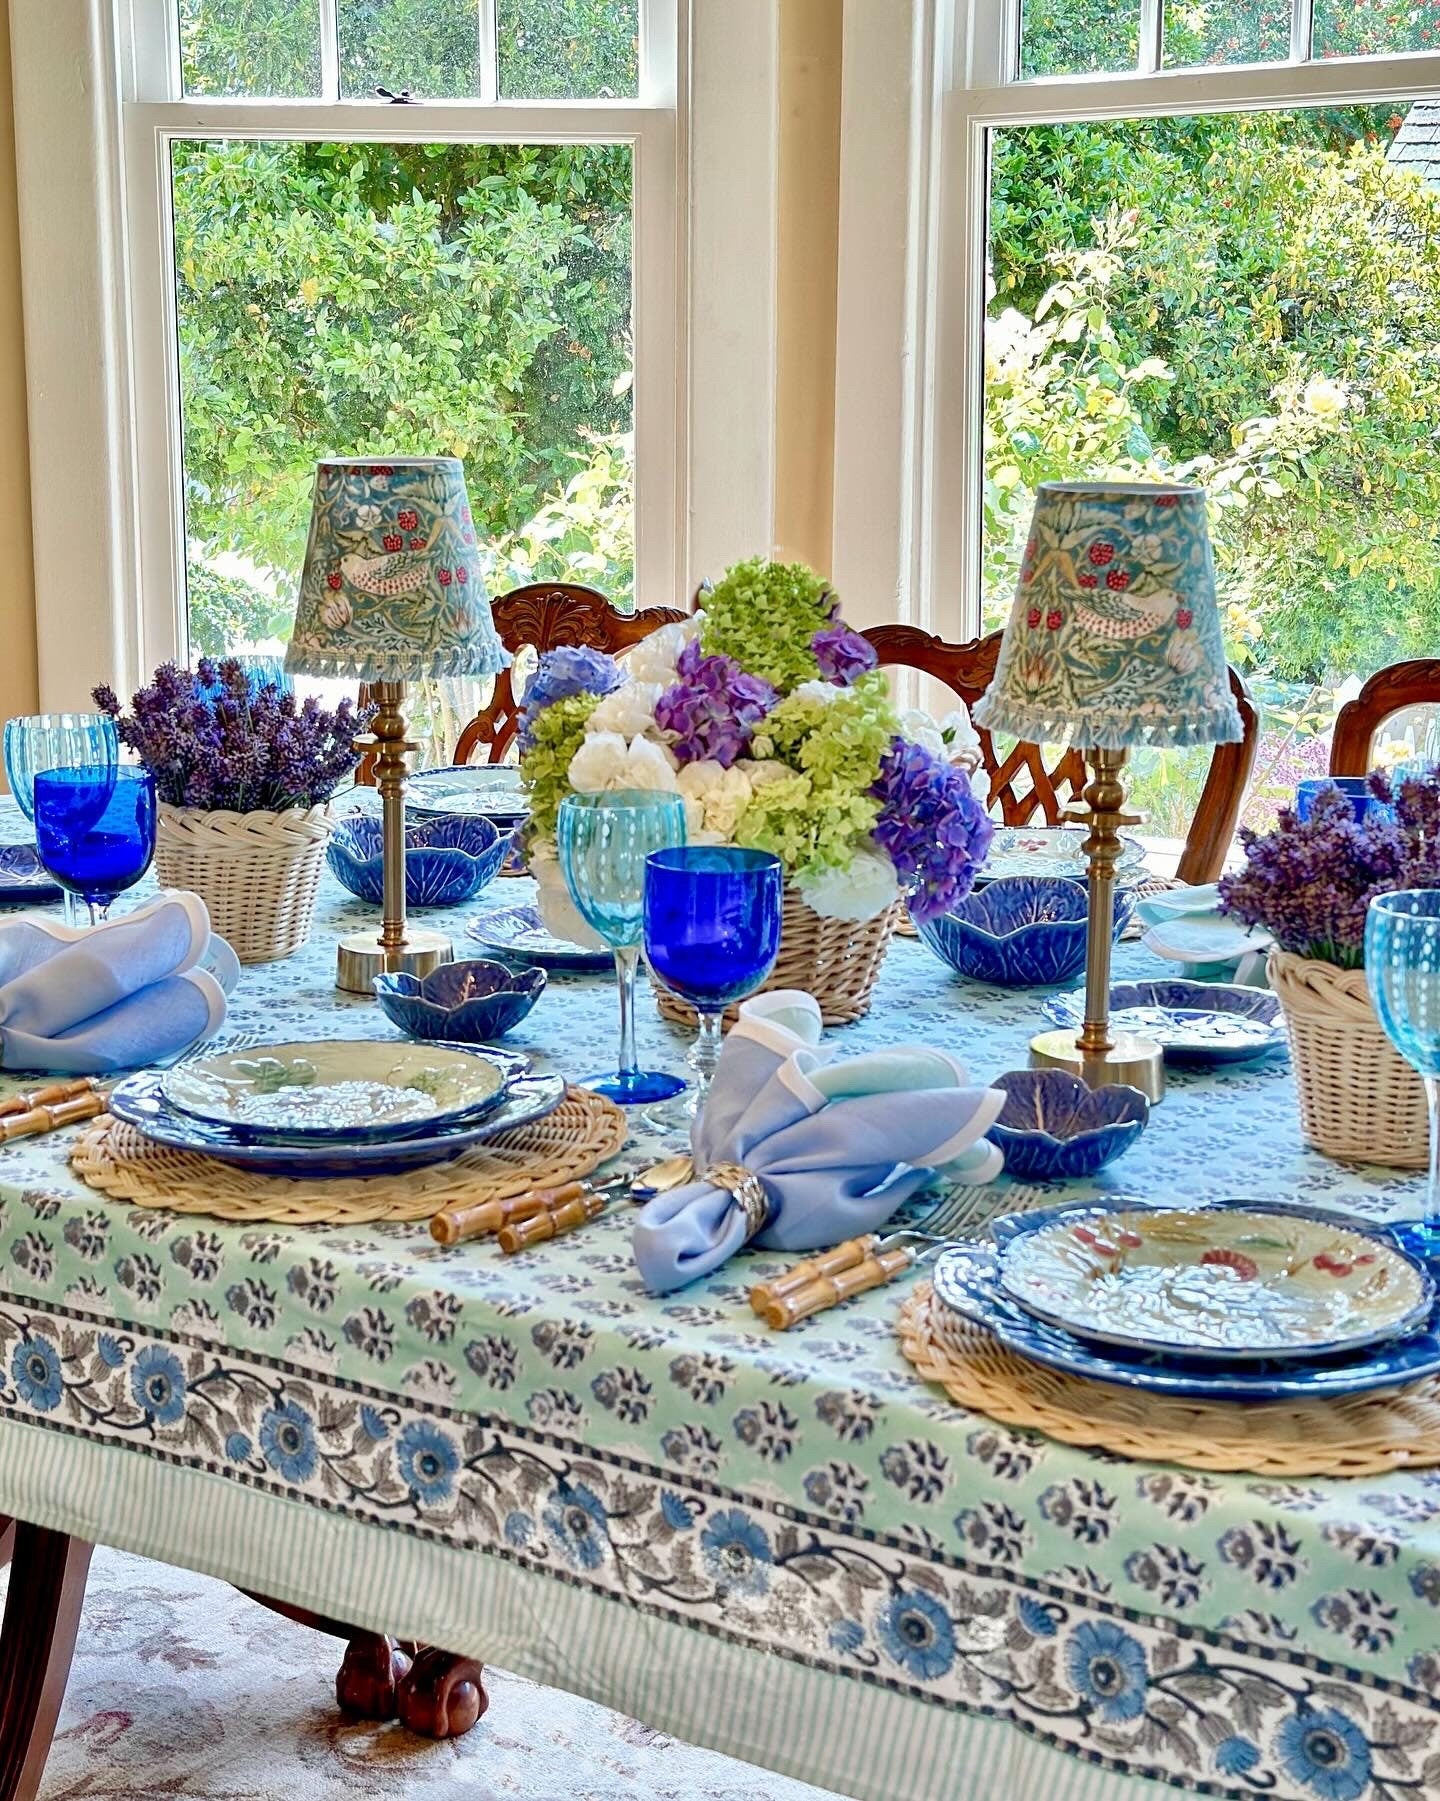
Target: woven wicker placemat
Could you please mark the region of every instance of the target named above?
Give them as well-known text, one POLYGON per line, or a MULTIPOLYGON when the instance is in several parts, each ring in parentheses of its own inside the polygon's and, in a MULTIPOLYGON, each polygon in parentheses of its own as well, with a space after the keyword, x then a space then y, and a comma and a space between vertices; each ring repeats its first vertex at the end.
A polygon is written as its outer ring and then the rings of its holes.
POLYGON ((248 1171, 201 1155, 159 1146, 128 1125, 101 1114, 71 1150, 71 1164, 86 1184, 115 1200, 133 1205, 244 1222, 363 1224, 382 1220, 418 1221, 455 1202, 498 1199, 587 1176, 622 1148, 628 1132, 623 1111, 611 1101, 586 1089, 569 1088, 559 1108, 546 1117, 503 1133, 453 1160, 398 1175, 351 1179, 291 1180, 248 1171))
POLYGON ((1255 1473, 1268 1476, 1369 1476, 1397 1469, 1440 1465, 1440 1376, 1372 1394, 1254 1405, 1182 1400, 1069 1375, 1026 1360, 934 1298, 930 1283, 924 1283, 904 1302, 898 1321, 903 1352, 922 1376, 941 1385, 952 1400, 1008 1426, 1035 1429, 1060 1442, 1141 1460, 1167 1462, 1199 1470, 1255 1473))

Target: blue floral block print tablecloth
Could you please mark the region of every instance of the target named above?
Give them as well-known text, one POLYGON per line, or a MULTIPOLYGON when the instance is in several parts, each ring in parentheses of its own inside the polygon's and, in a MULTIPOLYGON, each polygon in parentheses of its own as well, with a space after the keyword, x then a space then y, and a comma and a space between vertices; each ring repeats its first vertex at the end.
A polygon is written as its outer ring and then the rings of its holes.
MULTIPOLYGON (((775 1336, 758 1325, 744 1295, 777 1260, 746 1256, 707 1282, 659 1301, 638 1284, 622 1207, 583 1232, 508 1261, 489 1243, 442 1250, 418 1227, 244 1227, 109 1204, 71 1176, 65 1133, 0 1151, 0 1509, 218 1574, 348 1618, 469 1650, 629 1708, 658 1724, 859 1796, 1160 1794, 1162 1784, 1296 1801, 1385 1801, 1440 1792, 1440 1471, 1304 1484, 1212 1477, 1073 1450, 964 1412, 915 1377, 894 1340, 894 1288, 775 1336)), ((1326 1162, 1300 1146, 1290 1073, 1280 1066, 1176 1076, 1138 1147, 1075 1196, 1110 1190, 1150 1201, 1226 1195, 1332 1203, 1378 1218, 1416 1207, 1415 1182, 1326 1162)), ((960 983, 918 942, 894 943, 870 1018, 834 1037, 848 1049, 919 1040, 956 1051, 984 1078, 1023 1065, 1041 997, 960 983)), ((312 945, 290 961, 244 972, 232 1024, 290 1038, 388 1036, 382 1016, 332 989, 335 932, 375 918, 328 888, 312 945)), ((578 1079, 603 1066, 614 1040, 614 992, 605 979, 558 976, 510 1044, 578 1079)), ((676 1067, 685 1045, 646 1010, 643 1051, 676 1067)), ((477 906, 514 905, 525 884, 501 882, 477 906)), ((1151 965, 1131 949, 1123 974, 1151 965)))

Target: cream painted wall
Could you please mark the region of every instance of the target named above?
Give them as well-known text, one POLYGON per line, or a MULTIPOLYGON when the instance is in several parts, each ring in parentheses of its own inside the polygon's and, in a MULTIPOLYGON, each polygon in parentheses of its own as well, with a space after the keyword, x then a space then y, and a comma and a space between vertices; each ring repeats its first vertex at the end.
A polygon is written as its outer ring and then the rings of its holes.
POLYGON ((779 0, 778 260, 777 285, 775 532, 777 554, 830 573, 832 553, 837 273, 839 238, 840 125, 843 24, 843 0, 779 0))
POLYGON ((0 20, 0 466, 7 477, 0 486, 0 541, 7 547, 6 578, 0 586, 0 719, 35 711, 38 705, 25 374, 16 193, 15 150, 9 37, 0 20))

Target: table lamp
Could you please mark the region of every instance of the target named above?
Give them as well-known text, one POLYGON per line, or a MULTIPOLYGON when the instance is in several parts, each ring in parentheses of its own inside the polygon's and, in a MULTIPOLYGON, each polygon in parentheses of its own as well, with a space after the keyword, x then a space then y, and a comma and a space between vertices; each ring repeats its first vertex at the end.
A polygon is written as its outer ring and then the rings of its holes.
POLYGON ((382 800, 383 920, 380 932, 350 935, 339 946, 337 984, 345 991, 371 995, 376 973, 408 972, 422 977, 454 955, 447 937, 434 931, 407 929, 403 787, 408 754, 419 747, 407 741, 403 705, 407 679, 493 675, 511 660, 499 643, 479 570, 476 537, 460 459, 449 457, 396 457, 389 460, 335 459, 317 464, 311 522, 286 670, 297 675, 356 678, 370 684, 375 710, 371 736, 357 741, 356 750, 375 754, 376 783, 382 800))
POLYGON ((1040 485, 1013 609, 1005 629, 995 677, 973 716, 987 729, 1039 743, 1073 742, 1081 747, 1092 775, 1074 822, 1088 824, 1088 919, 1085 1021, 1077 1039, 1065 1030, 1042 1033, 1031 1044, 1031 1064, 1064 1068, 1093 1086, 1126 1082, 1158 1101, 1164 1089, 1161 1047, 1135 1033, 1111 1033, 1109 1011, 1115 870, 1122 848, 1120 827, 1141 823, 1125 813, 1121 773, 1129 749, 1234 742, 1243 737, 1222 643, 1204 493, 1197 487, 1146 483, 1054 482, 1040 485))

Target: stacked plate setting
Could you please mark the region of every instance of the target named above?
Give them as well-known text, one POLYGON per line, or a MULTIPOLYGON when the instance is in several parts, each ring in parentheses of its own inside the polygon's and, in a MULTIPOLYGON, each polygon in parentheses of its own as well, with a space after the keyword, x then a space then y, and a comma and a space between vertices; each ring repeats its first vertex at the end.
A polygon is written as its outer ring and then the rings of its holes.
POLYGON ((1148 1208, 1124 1202, 1056 1207, 998 1220, 990 1246, 960 1245, 940 1256, 934 1275, 935 1297, 1020 1356, 1066 1373, 1177 1397, 1262 1402, 1359 1393, 1403 1384, 1440 1371, 1440 1306, 1432 1273, 1391 1231, 1310 1208, 1228 1200, 1191 1208, 1148 1208))
POLYGON ((119 1083, 109 1096, 109 1112, 156 1143, 272 1175, 300 1179, 389 1175, 453 1158, 472 1145, 552 1113, 565 1096, 562 1077, 530 1075, 527 1059, 507 1052, 441 1044, 361 1040, 279 1044, 227 1051, 193 1059, 164 1072, 144 1072, 119 1083))

